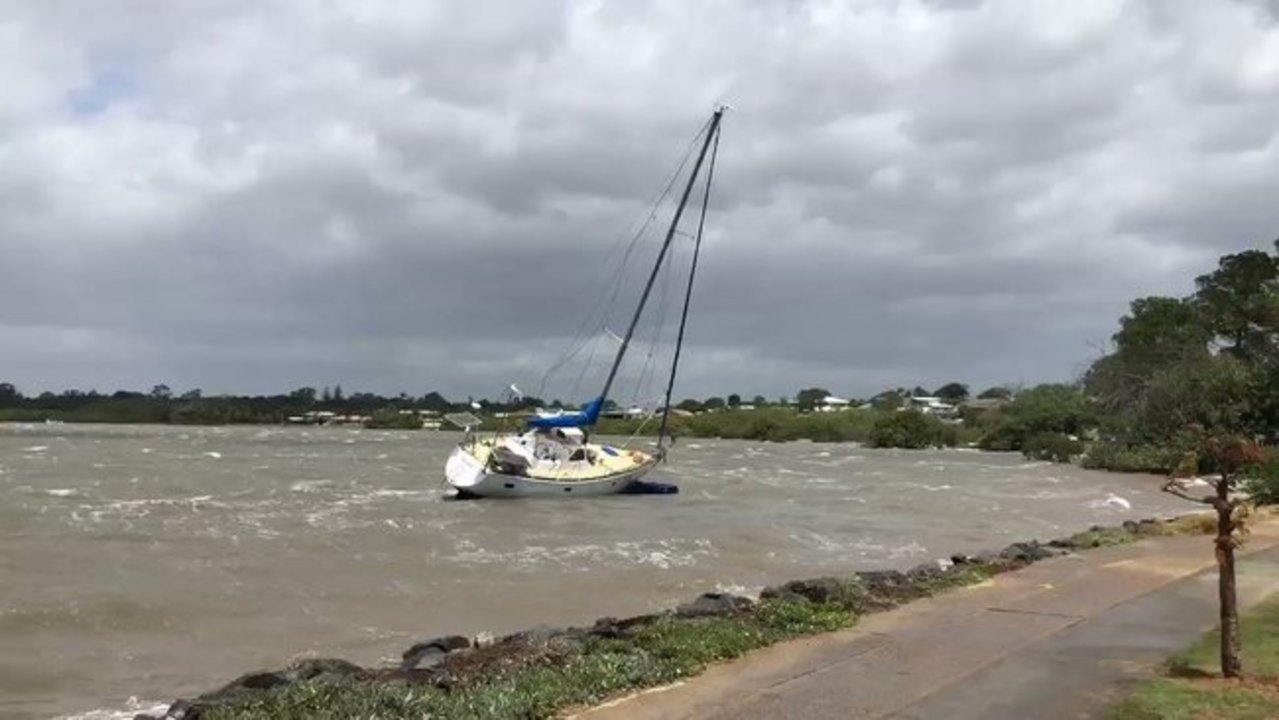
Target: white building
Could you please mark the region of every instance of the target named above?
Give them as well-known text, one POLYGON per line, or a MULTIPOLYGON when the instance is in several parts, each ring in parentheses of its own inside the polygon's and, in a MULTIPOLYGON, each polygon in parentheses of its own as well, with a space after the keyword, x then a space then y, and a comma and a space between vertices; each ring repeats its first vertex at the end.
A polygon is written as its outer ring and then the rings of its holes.
POLYGON ((832 395, 824 397, 816 410, 823 412, 842 411, 850 409, 851 401, 847 399, 841 398, 832 395))

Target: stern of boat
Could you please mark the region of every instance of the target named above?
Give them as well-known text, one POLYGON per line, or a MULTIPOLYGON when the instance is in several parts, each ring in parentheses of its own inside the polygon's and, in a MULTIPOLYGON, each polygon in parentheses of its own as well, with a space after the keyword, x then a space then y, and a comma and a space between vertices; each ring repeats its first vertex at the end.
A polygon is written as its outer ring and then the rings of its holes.
POLYGON ((469 491, 482 483, 486 475, 483 463, 464 447, 459 445, 452 450, 446 462, 445 469, 446 478, 449 485, 460 491, 469 491))

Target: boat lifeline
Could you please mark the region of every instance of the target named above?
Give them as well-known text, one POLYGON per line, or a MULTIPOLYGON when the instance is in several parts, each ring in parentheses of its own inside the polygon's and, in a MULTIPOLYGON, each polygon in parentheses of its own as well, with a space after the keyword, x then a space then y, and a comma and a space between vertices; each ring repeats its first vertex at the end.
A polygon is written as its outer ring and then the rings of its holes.
POLYGON ((449 455, 445 469, 447 482, 459 497, 597 496, 632 491, 644 476, 663 458, 671 396, 681 348, 699 252, 724 107, 717 108, 704 128, 702 143, 658 255, 599 395, 574 412, 540 413, 530 418, 522 431, 490 434, 474 432, 479 420, 472 416, 461 421, 467 431, 461 443, 449 455), (672 366, 666 390, 656 450, 652 452, 591 442, 590 434, 601 414, 674 237, 684 210, 708 155, 704 194, 672 366))

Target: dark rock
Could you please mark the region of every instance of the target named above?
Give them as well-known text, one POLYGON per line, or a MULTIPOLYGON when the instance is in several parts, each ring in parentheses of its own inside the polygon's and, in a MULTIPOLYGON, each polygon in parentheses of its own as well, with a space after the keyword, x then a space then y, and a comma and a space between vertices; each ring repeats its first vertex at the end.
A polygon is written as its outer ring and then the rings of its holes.
POLYGON ((627 637, 632 634, 634 629, 651 623, 670 614, 663 611, 663 613, 649 614, 620 619, 612 617, 605 617, 597 619, 593 626, 585 632, 598 637, 613 638, 627 637))
POLYGON ((907 579, 913 582, 925 581, 939 578, 946 574, 945 570, 936 562, 923 563, 912 568, 905 573, 907 579))
POLYGON ((471 643, 466 637, 453 635, 436 638, 417 643, 402 654, 402 661, 400 666, 401 670, 419 670, 431 668, 440 663, 446 655, 453 651, 470 647, 471 643))
POLYGON ((992 550, 985 550, 978 553, 975 557, 976 562, 986 565, 991 565, 996 563, 1000 558, 1000 553, 992 550))
POLYGON ((200 708, 185 699, 180 699, 172 703, 162 716, 162 720, 197 720, 200 714, 200 708))
POLYGON ((1005 561, 1016 563, 1031 563, 1064 554, 1060 549, 1046 547, 1033 540, 1026 542, 1013 543, 999 554, 999 558, 1005 561))
POLYGON ((749 598, 725 593, 704 593, 692 602, 678 606, 675 611, 676 616, 682 618, 688 618, 735 615, 748 610, 754 606, 754 601, 749 598))
POLYGON ((567 629, 559 628, 554 628, 547 625, 538 625, 533 628, 518 632, 504 637, 500 642, 513 642, 531 646, 540 647, 548 645, 553 639, 567 633, 567 629))
POLYGON ((365 669, 347 661, 335 658, 315 658, 302 660, 293 664, 279 674, 287 681, 291 683, 306 682, 330 682, 345 679, 362 677, 368 673, 365 669))
POLYGON ((1122 524, 1122 530, 1127 533, 1133 534, 1138 533, 1139 525, 1136 521, 1130 520, 1125 520, 1122 524))
POLYGON ((246 691, 261 691, 288 684, 290 682, 281 672, 265 671, 258 671, 242 675, 216 691, 200 696, 200 700, 215 699, 235 694, 240 694, 246 691))
POLYGON ((908 584, 909 580, 903 573, 895 570, 880 570, 878 571, 869 571, 857 572, 856 576, 867 589, 872 591, 895 588, 908 584))
POLYGON ((761 599, 805 599, 812 602, 821 604, 838 602, 847 591, 848 586, 855 582, 832 577, 821 577, 812 579, 791 581, 781 586, 770 587, 761 592, 761 599))
POLYGON ((1142 519, 1137 524, 1136 533, 1144 535, 1155 535, 1162 534, 1164 523, 1157 519, 1142 519))

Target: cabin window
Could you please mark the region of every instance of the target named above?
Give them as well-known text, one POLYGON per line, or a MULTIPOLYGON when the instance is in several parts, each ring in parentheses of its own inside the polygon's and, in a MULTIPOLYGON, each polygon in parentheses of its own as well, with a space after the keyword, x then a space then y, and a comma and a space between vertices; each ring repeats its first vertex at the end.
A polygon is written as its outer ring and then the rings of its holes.
POLYGON ((579 448, 573 451, 570 455, 569 460, 572 461, 581 461, 586 459, 586 453, 584 449, 579 448))

